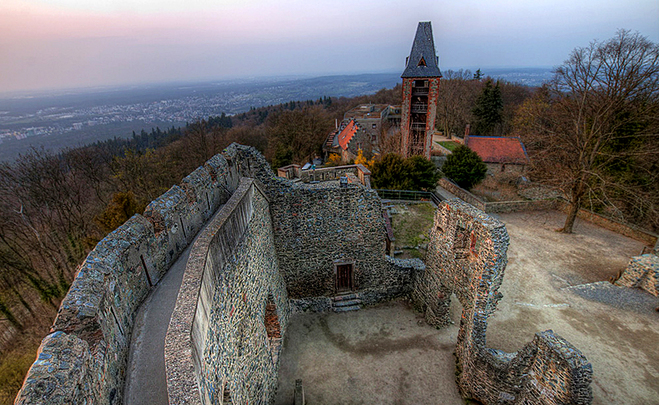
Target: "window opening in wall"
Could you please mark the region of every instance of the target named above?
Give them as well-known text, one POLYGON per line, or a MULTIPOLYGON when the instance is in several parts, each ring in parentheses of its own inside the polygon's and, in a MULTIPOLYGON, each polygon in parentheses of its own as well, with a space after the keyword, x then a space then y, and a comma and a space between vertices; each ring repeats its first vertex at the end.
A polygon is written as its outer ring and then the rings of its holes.
POLYGON ((110 307, 110 312, 112 315, 122 336, 125 336, 122 326, 117 317, 113 307, 110 307))
POLYGON ((478 253, 480 248, 480 242, 475 232, 472 232, 470 238, 470 249, 469 247, 470 252, 474 257, 478 257, 478 253))
POLYGON ((236 351, 238 356, 242 356, 244 354, 244 350, 246 346, 246 340, 249 336, 246 330, 247 328, 247 319, 243 318, 240 322, 237 329, 236 334, 237 341, 236 343, 237 349, 236 351))
POLYGON ((277 309, 273 296, 270 294, 267 299, 265 309, 264 321, 268 343, 268 344, 274 364, 277 364, 279 354, 279 350, 281 346, 281 328, 278 316, 277 309))
POLYGON ((220 401, 220 405, 226 405, 233 404, 231 397, 229 386, 228 382, 226 381, 225 380, 223 390, 222 397, 220 401))
POLYGON ((150 288, 153 285, 143 256, 144 255, 140 255, 141 262, 148 282, 150 288))
POLYGON ((454 260, 463 259, 467 258, 468 254, 468 249, 470 245, 470 234, 466 229, 459 225, 458 224, 455 231, 453 244, 454 256, 454 260))
POLYGON ((182 218, 179 217, 179 221, 181 226, 182 232, 185 240, 187 240, 187 236, 185 231, 185 227, 183 223, 182 218))

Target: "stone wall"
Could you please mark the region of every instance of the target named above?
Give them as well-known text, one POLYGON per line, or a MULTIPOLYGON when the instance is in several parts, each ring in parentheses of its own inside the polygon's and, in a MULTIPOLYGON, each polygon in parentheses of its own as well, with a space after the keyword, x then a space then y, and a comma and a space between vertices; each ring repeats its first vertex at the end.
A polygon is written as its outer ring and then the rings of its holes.
POLYGON ((244 179, 229 201, 219 210, 193 246, 166 339, 165 354, 170 403, 215 404, 229 398, 236 403, 269 403, 276 393, 279 352, 290 312, 285 285, 278 268, 268 203, 264 193, 253 180, 244 179), (268 336, 266 329, 266 306, 270 300, 278 326, 277 336, 268 336))
MULTIPOLYGON (((519 211, 536 210, 554 209, 567 212, 568 208, 568 202, 562 198, 551 198, 543 200, 521 201, 508 201, 486 202, 464 189, 454 183, 446 178, 439 179, 439 186, 453 194, 459 198, 475 207, 488 213, 507 213, 519 211)), ((655 251, 659 242, 659 236, 653 233, 640 228, 632 224, 626 223, 582 208, 577 212, 577 217, 597 225, 601 227, 646 243, 647 246, 655 246, 655 251)))
POLYGON ((371 172, 364 166, 360 164, 351 165, 331 167, 300 171, 299 176, 302 182, 307 183, 311 181, 327 181, 338 180, 343 176, 351 175, 367 188, 370 188, 370 176, 371 172))
MULTIPOLYGON (((407 297, 411 294, 414 278, 421 272, 425 271, 425 264, 419 259, 396 259, 386 255, 386 262, 382 272, 388 280, 384 284, 367 288, 358 289, 354 292, 355 296, 360 302, 362 306, 366 306, 373 305, 401 297, 407 297)), ((291 312, 322 312, 332 310, 332 298, 329 296, 316 296, 310 297, 306 296, 302 298, 296 298, 290 299, 291 312)))
POLYGON ((498 178, 501 176, 510 175, 513 177, 518 177, 524 175, 526 171, 526 164, 508 163, 486 163, 487 170, 488 174, 492 175, 498 178))
POLYGON ((335 295, 335 263, 353 263, 356 289, 366 289, 381 285, 389 279, 381 270, 385 267, 385 225, 382 216, 381 202, 375 191, 354 185, 342 188, 335 184, 322 183, 313 188, 302 185, 293 185, 273 194, 271 198, 275 237, 280 266, 292 298, 335 295))
POLYGON ((424 311, 427 322, 440 327, 450 322, 448 315, 451 294, 455 294, 462 305, 463 310, 456 350, 458 385, 463 396, 475 399, 485 404, 586 404, 592 401, 591 384, 592 368, 583 355, 566 341, 551 331, 540 333, 518 353, 510 354, 487 348, 486 343, 487 318, 494 312, 502 295, 498 292, 507 262, 508 235, 504 224, 461 201, 453 200, 442 203, 436 214, 426 258, 426 270, 416 278, 412 295, 416 306, 424 311))
POLYGON ((184 179, 179 186, 174 187, 147 206, 144 215, 136 215, 103 239, 89 254, 80 267, 69 291, 62 302, 50 334, 42 342, 35 362, 29 371, 23 386, 16 399, 17 404, 39 403, 60 404, 80 403, 107 404, 122 404, 123 388, 129 343, 136 311, 153 286, 157 283, 211 215, 226 200, 236 184, 237 174, 221 156, 216 156, 184 179))
POLYGON ((477 197, 466 190, 460 187, 447 178, 441 178, 439 181, 439 186, 440 186, 464 201, 481 210, 485 211, 485 202, 481 200, 477 197))
POLYGON ((346 188, 332 183, 307 184, 294 182, 274 176, 263 156, 253 148, 235 144, 226 149, 237 162, 240 173, 244 176, 258 179, 263 185, 270 202, 275 244, 280 269, 286 282, 288 293, 291 298, 326 297, 336 294, 335 275, 335 265, 341 263, 353 263, 356 290, 379 289, 383 286, 393 287, 406 282, 407 278, 401 274, 410 271, 389 265, 385 257, 386 241, 386 231, 381 202, 375 191, 358 184, 349 184, 346 188))
POLYGON ((532 200, 512 201, 508 201, 486 202, 486 213, 507 213, 523 211, 544 210, 548 210, 555 209, 560 202, 555 199, 547 199, 543 200, 532 200))
POLYGON ((632 257, 627 267, 620 277, 615 283, 616 285, 634 288, 640 288, 659 298, 659 258, 654 254, 645 254, 637 257, 632 257))
MULTIPOLYGON (((622 222, 618 220, 599 214, 593 212, 582 208, 577 212, 577 217, 597 225, 601 227, 643 242, 649 246, 653 246, 659 242, 659 235, 647 231, 639 228, 631 224, 622 222)), ((557 203, 557 209, 567 213, 568 207, 568 203, 564 200, 562 200, 557 203)))

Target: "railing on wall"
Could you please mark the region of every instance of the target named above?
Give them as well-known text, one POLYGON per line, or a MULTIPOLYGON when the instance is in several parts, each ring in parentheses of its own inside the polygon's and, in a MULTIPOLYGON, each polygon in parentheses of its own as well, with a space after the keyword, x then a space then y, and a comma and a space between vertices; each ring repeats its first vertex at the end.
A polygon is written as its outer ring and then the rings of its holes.
POLYGON ((380 198, 385 199, 394 200, 417 201, 423 201, 421 200, 431 201, 437 205, 441 204, 442 198, 433 192, 426 191, 404 190, 376 189, 375 190, 378 194, 380 198))

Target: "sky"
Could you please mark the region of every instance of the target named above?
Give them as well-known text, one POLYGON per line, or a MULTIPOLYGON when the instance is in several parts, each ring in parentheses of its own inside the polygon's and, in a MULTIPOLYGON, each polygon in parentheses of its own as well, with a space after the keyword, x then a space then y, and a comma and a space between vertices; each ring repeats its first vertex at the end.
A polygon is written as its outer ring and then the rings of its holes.
POLYGON ((513 67, 551 67, 561 64, 574 48, 613 37, 618 29, 636 30, 654 42, 659 42, 659 0, 376 0, 281 0, 277 1, 255 0, 0 0, 0 93, 28 90, 40 90, 149 83, 214 80, 250 77, 396 72, 402 72, 419 21, 431 21, 441 69, 513 67))

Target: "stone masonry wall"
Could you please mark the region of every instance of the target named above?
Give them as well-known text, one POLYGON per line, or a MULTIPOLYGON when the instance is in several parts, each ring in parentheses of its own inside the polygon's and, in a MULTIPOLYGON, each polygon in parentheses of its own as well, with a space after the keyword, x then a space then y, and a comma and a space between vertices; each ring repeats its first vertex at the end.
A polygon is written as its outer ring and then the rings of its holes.
POLYGON ((564 339, 550 331, 540 333, 518 353, 510 354, 487 348, 486 343, 487 318, 494 312, 501 297, 499 291, 507 261, 506 255, 509 239, 504 224, 462 201, 452 200, 443 203, 436 213, 426 259, 426 271, 416 278, 412 296, 417 306, 425 312, 426 319, 430 324, 441 326, 449 322, 448 309, 452 292, 456 295, 463 307, 463 311, 456 350, 458 385, 463 396, 475 399, 485 404, 586 404, 592 401, 590 385, 593 370, 584 356, 564 339))
POLYGON ((659 298, 659 257, 654 254, 645 254, 640 256, 632 257, 627 267, 619 279, 615 283, 616 285, 634 288, 640 288, 659 298))
POLYGON ((30 369, 23 386, 16 399, 17 404, 47 403, 52 404, 121 404, 129 343, 136 311, 153 286, 157 283, 211 215, 229 196, 237 183, 237 172, 219 155, 213 158, 149 205, 143 215, 136 215, 103 239, 89 254, 80 267, 69 291, 62 302, 50 334, 42 342, 35 362, 30 369))
MULTIPOLYGON (((597 225, 601 227, 643 242, 648 246, 652 246, 659 243, 659 235, 650 232, 640 228, 632 224, 622 222, 616 219, 599 214, 583 208, 582 208, 577 212, 577 217, 597 225)), ((568 210, 568 203, 564 200, 560 200, 557 204, 557 209, 567 213, 568 210)))
POLYGON ((339 166, 335 167, 323 168, 312 170, 305 170, 300 172, 300 178, 302 182, 307 183, 311 181, 325 181, 338 180, 343 176, 352 175, 360 181, 366 188, 370 188, 370 176, 371 172, 364 166, 360 164, 355 165, 339 166))
POLYGON ((446 178, 441 178, 439 181, 439 185, 448 191, 464 201, 481 210, 485 211, 486 207, 485 202, 484 202, 474 195, 466 190, 460 187, 448 179, 446 178))
POLYGON ((267 199, 254 180, 243 179, 233 196, 218 212, 193 246, 166 339, 165 352, 170 403, 217 404, 229 398, 235 403, 268 404, 273 398, 277 388, 278 357, 290 312, 284 281, 279 272, 267 199), (275 305, 278 329, 278 337, 268 337, 266 330, 266 306, 269 300, 275 305))
POLYGON ((308 184, 295 183, 283 178, 274 176, 263 156, 253 148, 234 144, 225 151, 238 163, 240 175, 258 179, 263 186, 270 202, 275 244, 280 270, 284 277, 289 296, 294 299, 319 297, 318 305, 310 305, 307 309, 322 310, 326 297, 336 295, 335 274, 335 263, 353 263, 355 287, 370 302, 381 300, 390 293, 396 296, 410 289, 414 265, 406 264, 396 265, 386 260, 385 245, 386 232, 381 202, 375 191, 358 184, 350 184, 345 188, 330 183, 308 184))
POLYGON ((524 211, 545 210, 551 210, 556 208, 559 203, 559 201, 555 199, 546 199, 542 200, 507 201, 489 202, 486 203, 486 213, 507 213, 524 211))

